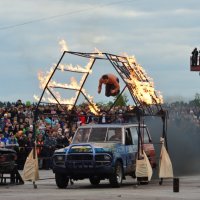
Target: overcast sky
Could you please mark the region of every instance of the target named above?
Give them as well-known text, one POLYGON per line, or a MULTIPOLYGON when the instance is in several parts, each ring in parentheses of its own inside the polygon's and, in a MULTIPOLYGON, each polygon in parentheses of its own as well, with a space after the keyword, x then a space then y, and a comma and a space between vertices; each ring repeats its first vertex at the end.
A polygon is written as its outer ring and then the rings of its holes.
MULTIPOLYGON (((51 67, 53 63, 57 63, 62 54, 60 50, 59 41, 63 38, 67 43, 70 51, 92 52, 95 47, 101 51, 120 55, 125 52, 129 55, 135 55, 137 60, 143 67, 150 77, 154 80, 156 90, 160 90, 165 99, 178 96, 188 99, 193 99, 196 93, 200 93, 200 77, 198 72, 190 72, 189 60, 192 50, 196 47, 200 49, 200 3, 196 0, 167 0, 169 1, 158 0, 75 0, 0 0, 0 6, 1 10, 0 15, 0 36, 1 40, 0 51, 0 66, 1 70, 0 87, 1 101, 15 101, 18 99, 34 101, 33 94, 41 95, 37 75, 38 71, 47 71, 51 67)), ((97 88, 97 81, 91 84, 92 89, 97 88)), ((90 87, 88 91, 90 94, 90 87)))

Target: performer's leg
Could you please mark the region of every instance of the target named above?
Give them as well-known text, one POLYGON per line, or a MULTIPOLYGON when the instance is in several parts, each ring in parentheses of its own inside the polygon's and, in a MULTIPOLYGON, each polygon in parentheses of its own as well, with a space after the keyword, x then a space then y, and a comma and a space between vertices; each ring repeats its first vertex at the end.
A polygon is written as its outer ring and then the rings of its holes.
POLYGON ((119 90, 116 92, 109 95, 114 96, 115 96, 119 94, 120 92, 120 90, 119 90))
POLYGON ((110 84, 106 84, 105 89, 105 96, 109 97, 110 95, 111 97, 111 90, 112 90, 111 86, 113 85, 110 84))
MULTIPOLYGON (((113 84, 110 85, 110 96, 115 96, 119 94, 120 90, 118 90, 117 92, 114 93, 111 93, 111 90, 115 90, 115 85, 113 84)), ((119 80, 117 80, 118 82, 119 80)), ((117 78, 118 79, 118 78, 117 78)))

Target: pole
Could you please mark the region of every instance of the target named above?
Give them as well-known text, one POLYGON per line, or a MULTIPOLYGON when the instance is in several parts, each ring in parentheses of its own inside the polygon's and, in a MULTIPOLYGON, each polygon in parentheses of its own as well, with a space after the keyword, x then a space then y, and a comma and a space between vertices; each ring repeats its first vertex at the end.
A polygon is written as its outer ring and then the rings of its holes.
POLYGON ((137 154, 138 158, 138 161, 140 159, 140 155, 141 151, 140 152, 141 140, 141 111, 139 107, 137 105, 134 109, 137 117, 138 123, 138 156, 137 154))
MULTIPOLYGON (((36 124, 38 116, 38 110, 37 108, 34 112, 33 128, 33 136, 34 140, 33 153, 33 159, 37 158, 36 157, 36 152, 37 154, 36 149, 36 144, 37 146, 36 137, 36 124)), ((37 189, 37 186, 34 180, 33 183, 33 188, 36 189, 37 189)))

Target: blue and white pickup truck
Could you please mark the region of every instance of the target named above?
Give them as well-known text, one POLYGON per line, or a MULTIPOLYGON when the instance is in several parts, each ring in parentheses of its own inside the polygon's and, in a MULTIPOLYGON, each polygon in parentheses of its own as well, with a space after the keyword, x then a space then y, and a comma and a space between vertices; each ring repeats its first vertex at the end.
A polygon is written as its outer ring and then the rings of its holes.
MULTIPOLYGON (((108 179, 112 187, 120 187, 125 176, 129 175, 135 178, 136 163, 138 148, 138 124, 92 124, 78 127, 71 144, 67 147, 55 151, 53 157, 53 171, 55 174, 56 185, 60 188, 66 188, 70 179, 76 180, 89 179, 92 185, 98 185, 101 180, 108 179)), ((141 132, 142 146, 148 157, 153 168, 156 166, 155 157, 155 150, 149 133, 147 128, 144 124, 141 128, 141 132)))

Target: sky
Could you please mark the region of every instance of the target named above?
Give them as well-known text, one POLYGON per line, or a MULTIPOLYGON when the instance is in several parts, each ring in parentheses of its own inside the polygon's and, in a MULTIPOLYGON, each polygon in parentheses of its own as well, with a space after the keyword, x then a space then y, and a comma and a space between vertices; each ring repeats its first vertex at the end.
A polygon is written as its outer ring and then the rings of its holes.
MULTIPOLYGON (((154 80, 156 90, 160 91, 166 101, 173 99, 182 99, 187 100, 194 99, 196 93, 200 93, 200 79, 199 72, 190 72, 190 56, 192 51, 195 47, 200 48, 200 3, 196 0, 170 0, 166 1, 154 0, 64 0, 0 0, 0 6, 1 10, 0 15, 0 36, 1 40, 0 51, 0 67, 1 71, 0 86, 0 92, 1 96, 0 101, 9 101, 13 102, 19 99, 23 101, 34 101, 33 94, 40 96, 42 92, 39 88, 39 82, 37 76, 39 71, 46 71, 50 69, 53 63, 57 63, 62 54, 59 43, 60 40, 65 40, 70 51, 87 52, 93 52, 95 47, 101 51, 120 55, 125 52, 129 55, 134 55, 150 77, 154 80)), ((93 93, 93 95, 98 95, 96 91, 98 85, 97 76, 95 75, 88 86, 87 91, 93 93)), ((100 67, 96 69, 98 76, 106 72, 100 67)), ((105 69, 110 73, 110 66, 105 69)))

